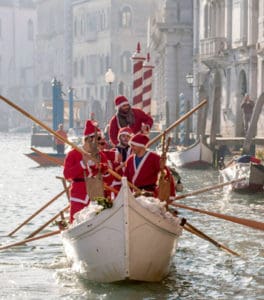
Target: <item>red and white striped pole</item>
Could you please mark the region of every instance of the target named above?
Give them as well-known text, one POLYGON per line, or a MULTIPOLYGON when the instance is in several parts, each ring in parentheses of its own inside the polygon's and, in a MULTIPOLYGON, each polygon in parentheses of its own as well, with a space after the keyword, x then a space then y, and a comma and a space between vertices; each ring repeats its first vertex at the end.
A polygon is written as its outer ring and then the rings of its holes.
POLYGON ((150 59, 150 55, 148 52, 147 57, 143 65, 143 107, 143 111, 148 114, 152 113, 151 112, 151 105, 152 85, 152 78, 153 70, 154 66, 151 64, 150 59))
POLYGON ((143 96, 143 61, 146 59, 140 53, 140 43, 138 42, 136 51, 133 55, 132 57, 133 65, 133 106, 142 109, 143 105, 142 94, 143 96))

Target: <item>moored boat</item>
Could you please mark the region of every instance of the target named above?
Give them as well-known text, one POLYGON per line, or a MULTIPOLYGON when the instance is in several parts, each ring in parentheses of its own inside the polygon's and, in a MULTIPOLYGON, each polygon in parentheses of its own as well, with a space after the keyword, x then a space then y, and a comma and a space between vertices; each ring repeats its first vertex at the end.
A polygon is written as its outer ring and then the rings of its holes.
POLYGON ((168 163, 177 167, 190 168, 202 168, 212 166, 213 158, 213 154, 212 150, 205 145, 201 140, 198 140, 197 142, 190 146, 182 149, 183 150, 170 151, 166 154, 168 154, 168 163))
POLYGON ((247 162, 242 162, 234 160, 225 168, 220 171, 220 177, 223 182, 238 179, 243 177, 247 178, 245 180, 232 184, 232 190, 238 192, 252 193, 257 192, 264 192, 264 166, 259 163, 255 163, 251 161, 247 162))
POLYGON ((49 153, 45 153, 45 156, 40 154, 36 152, 32 152, 28 153, 25 153, 26 156, 34 161, 41 166, 45 167, 50 166, 54 166, 63 165, 65 156, 65 154, 49 153))
POLYGON ((66 255, 76 271, 82 272, 87 279, 98 282, 113 282, 127 280, 147 281, 154 282, 162 280, 169 272, 171 260, 177 245, 178 239, 182 231, 180 224, 181 220, 177 217, 169 219, 162 215, 157 214, 142 206, 134 197, 127 184, 127 180, 123 177, 122 182, 122 188, 113 203, 113 207, 102 211, 93 218, 82 222, 76 225, 72 224, 70 228, 62 232, 62 239, 66 255))

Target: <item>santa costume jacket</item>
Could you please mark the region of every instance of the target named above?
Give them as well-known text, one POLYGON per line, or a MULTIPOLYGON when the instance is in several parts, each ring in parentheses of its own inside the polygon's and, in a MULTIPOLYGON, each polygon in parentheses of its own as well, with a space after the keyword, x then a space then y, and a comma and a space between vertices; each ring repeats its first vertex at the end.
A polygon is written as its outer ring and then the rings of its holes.
MULTIPOLYGON (((136 108, 131 108, 132 111, 134 115, 135 120, 135 124, 127 125, 127 127, 131 128, 132 132, 135 134, 141 131, 141 128, 142 124, 148 125, 150 129, 151 128, 153 124, 153 120, 151 116, 147 115, 145 112, 140 109, 136 108)), ((111 118, 109 125, 109 136, 111 141, 113 145, 117 145, 119 143, 118 138, 118 134, 119 130, 121 127, 117 116, 118 112, 111 118)))
MULTIPOLYGON (((92 161, 88 161, 88 165, 85 165, 82 159, 82 155, 78 150, 72 149, 67 155, 65 159, 64 165, 64 169, 63 173, 65 178, 66 179, 71 181, 70 194, 71 207, 70 212, 70 221, 73 222, 73 215, 78 211, 89 204, 89 197, 86 190, 86 186, 84 176, 95 176, 98 172, 98 168, 96 164, 92 161)), ((103 177, 103 181, 108 184, 111 184, 112 179, 112 175, 106 174, 103 177)), ((107 160, 103 153, 99 152, 100 158, 101 163, 107 163, 107 160)))
MULTIPOLYGON (((158 188, 157 184, 158 178, 160 171, 160 159, 161 159, 159 155, 151 151, 147 151, 136 169, 135 155, 132 155, 128 158, 124 175, 127 177, 128 181, 132 183, 139 188, 148 191, 153 191, 155 198, 158 194, 158 188)), ((170 180, 170 197, 174 198, 176 194, 175 191, 175 182, 173 177, 167 167, 165 167, 165 178, 170 180)))

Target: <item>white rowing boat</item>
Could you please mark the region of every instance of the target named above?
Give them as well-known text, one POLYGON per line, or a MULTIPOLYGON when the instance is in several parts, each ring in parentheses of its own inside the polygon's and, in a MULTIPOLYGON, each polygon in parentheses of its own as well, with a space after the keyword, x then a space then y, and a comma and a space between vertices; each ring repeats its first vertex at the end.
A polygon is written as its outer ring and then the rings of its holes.
POLYGON ((113 282, 127 280, 147 281, 154 282, 162 280, 169 272, 172 257, 176 248, 178 239, 182 231, 180 224, 180 218, 174 217, 170 219, 163 215, 157 214, 144 207, 135 199, 128 186, 126 178, 122 178, 122 187, 111 208, 102 211, 92 219, 85 221, 62 232, 62 239, 66 255, 72 264, 75 271, 82 272, 87 279, 98 282, 113 282))
POLYGON ((196 143, 188 147, 181 149, 183 150, 170 151, 167 153, 168 159, 168 163, 177 167, 190 168, 200 168, 212 166, 213 160, 213 154, 212 150, 205 145, 200 139, 196 143))
POLYGON ((235 180, 240 178, 245 177, 246 179, 240 182, 232 183, 232 190, 238 192, 251 193, 260 192, 264 192, 264 167, 262 164, 258 164, 250 162, 246 163, 238 162, 234 160, 230 165, 220 171, 220 179, 224 182, 235 180))

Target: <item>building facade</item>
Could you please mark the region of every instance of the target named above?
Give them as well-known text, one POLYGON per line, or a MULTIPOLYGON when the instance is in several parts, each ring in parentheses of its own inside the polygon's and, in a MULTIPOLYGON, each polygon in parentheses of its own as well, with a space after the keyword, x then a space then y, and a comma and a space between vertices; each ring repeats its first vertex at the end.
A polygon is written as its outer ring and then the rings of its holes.
POLYGON ((139 0, 128 0, 124 1, 118 0, 104 0, 98 1, 94 0, 84 1, 79 0, 73 2, 73 87, 75 88, 76 96, 80 99, 86 99, 88 104, 85 113, 86 117, 93 113, 100 123, 106 125, 110 118, 114 112, 113 102, 115 94, 125 94, 131 101, 132 95, 132 84, 133 80, 132 71, 132 64, 131 57, 135 53, 138 41, 141 45, 141 49, 142 55, 146 56, 147 52, 147 28, 149 16, 153 14, 157 8, 159 1, 153 0, 145 0, 144 3, 139 0), (105 82, 105 74, 110 67, 116 76, 114 82, 110 84, 105 82))
MULTIPOLYGON (((34 106, 36 82, 35 79, 35 49, 36 21, 36 12, 34 6, 33 1, 26 1, 10 0, 10 1, 0 1, 0 93, 5 96, 11 99, 22 106, 26 109, 34 112, 35 106, 34 106)), ((13 110, 8 108, 5 104, 0 103, 0 108, 3 116, 0 127, 4 129, 26 125, 27 120, 18 114, 13 110)))
POLYGON ((251 126, 252 135, 264 135, 264 120, 263 105, 257 105, 259 98, 263 90, 263 48, 263 9, 264 1, 260 0, 253 0, 247 1, 241 0, 194 0, 194 67, 193 72, 196 84, 200 90, 200 97, 206 97, 209 103, 207 114, 203 125, 205 133, 211 137, 210 143, 214 146, 217 135, 233 137, 234 136, 240 137, 245 135, 243 128, 241 104, 245 94, 249 94, 259 111, 253 112, 258 115, 257 122, 251 126))
POLYGON ((36 62, 36 79, 38 83, 37 89, 38 95, 38 102, 41 108, 43 103, 46 109, 52 109, 50 105, 52 97, 52 81, 55 77, 62 85, 62 89, 66 96, 68 88, 72 86, 72 0, 35 0, 37 16, 37 26, 36 47, 37 51, 36 62))
MULTIPOLYGON (((192 89, 188 84, 186 80, 186 75, 193 70, 193 63, 192 59, 193 53, 193 0, 166 0, 160 2, 160 7, 152 17, 150 21, 148 41, 154 67, 153 100, 156 104, 156 121, 160 123, 164 129, 178 119, 181 113, 187 111, 194 105, 192 97, 192 89)), ((190 131, 193 124, 191 117, 185 124, 185 131, 190 131)), ((175 132, 178 132, 178 127, 175 132)))

